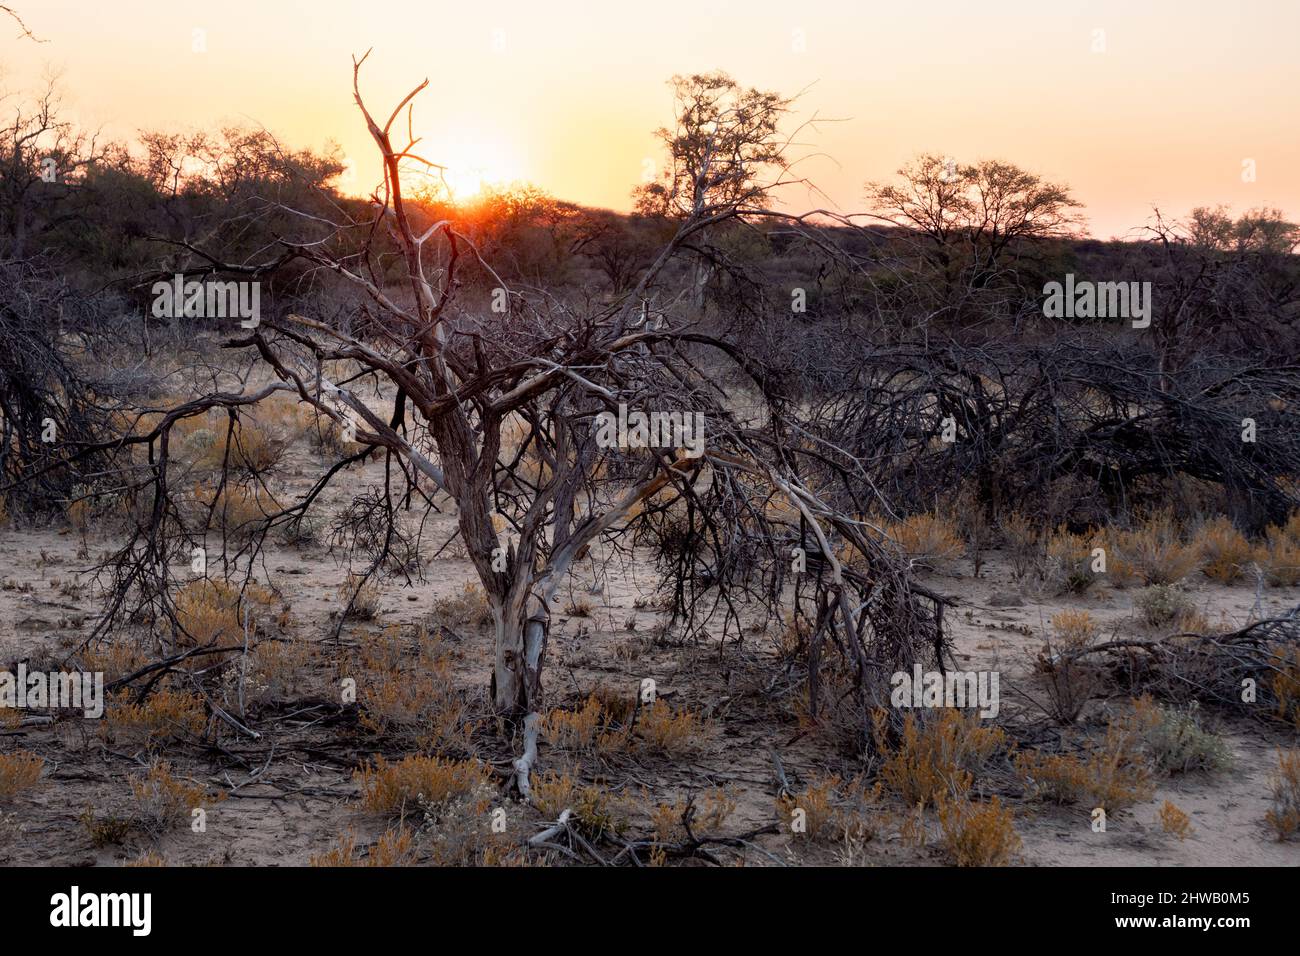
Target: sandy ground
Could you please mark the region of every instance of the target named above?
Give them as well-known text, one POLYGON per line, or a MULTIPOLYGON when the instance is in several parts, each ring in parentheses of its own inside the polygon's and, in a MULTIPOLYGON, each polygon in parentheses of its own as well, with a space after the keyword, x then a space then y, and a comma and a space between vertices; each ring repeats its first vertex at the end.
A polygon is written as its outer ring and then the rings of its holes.
MULTIPOLYGON (((261 740, 223 743, 224 751, 184 748, 168 757, 192 778, 233 792, 210 812, 206 834, 181 829, 155 842, 131 836, 123 845, 95 849, 78 818, 87 806, 104 813, 127 805, 126 775, 140 770, 139 756, 107 750, 82 720, 0 729, 0 753, 24 747, 46 758, 43 784, 0 807, 22 833, 0 847, 0 860, 13 864, 113 865, 153 849, 172 864, 302 865, 348 828, 373 835, 378 829, 357 809, 351 771, 377 748, 349 727, 323 718, 310 700, 260 716, 261 740)), ((561 600, 583 595, 594 606, 590 617, 567 616, 557 609, 546 681, 552 705, 580 702, 598 683, 634 690, 645 676, 655 679, 661 697, 714 715, 691 755, 671 758, 626 757, 609 769, 608 778, 631 790, 643 787, 659 798, 720 784, 732 789, 738 806, 727 828, 738 831, 775 822, 774 779, 768 748, 776 748, 793 780, 844 766, 832 748, 788 719, 776 722, 764 699, 771 668, 771 646, 765 634, 747 634, 744 645, 661 647, 645 639, 661 612, 635 603, 653 587, 649 563, 594 577, 592 567, 579 568, 561 600)), ((1165 779, 1153 800, 1112 818, 1105 833, 1094 833, 1086 811, 1013 800, 1024 861, 1033 865, 1300 865, 1300 844, 1274 842, 1261 823, 1267 806, 1266 781, 1278 748, 1297 743, 1286 731, 1240 720, 1214 723, 1232 748, 1236 766, 1221 775, 1165 779), (1155 812, 1169 798, 1191 815, 1193 833, 1183 842, 1162 832, 1155 812)), ((0 529, 0 669, 48 651, 60 658, 85 637, 97 602, 91 586, 69 597, 66 581, 90 584, 84 570, 114 543, 112 537, 91 532, 85 540, 69 529, 18 530, 0 529)), ((965 562, 927 577, 928 585, 962 602, 949 617, 959 661, 1003 672, 1003 700, 1017 680, 1031 681, 1030 667, 1052 615, 1064 607, 1085 607, 1111 632, 1140 633, 1129 590, 1101 587, 1079 599, 1048 599, 1024 593, 1021 606, 992 607, 993 595, 1020 592, 996 552, 978 580, 965 562)), ((269 546, 264 574, 292 607, 292 633, 329 646, 347 567, 324 544, 297 548, 269 546)), ((378 620, 345 627, 345 641, 361 629, 420 622, 435 597, 454 594, 474 576, 468 561, 447 555, 429 563, 416 583, 386 582, 378 620)), ((1252 587, 1223 587, 1198 579, 1190 588, 1207 619, 1236 626, 1247 619, 1257 599, 1252 587)), ((490 636, 468 630, 455 640, 456 678, 468 689, 482 691, 490 669, 490 636)), ((870 844, 858 863, 932 865, 940 861, 934 847, 913 847, 888 834, 870 844)), ((806 848, 782 833, 755 841, 776 858, 794 862, 830 862, 837 858, 833 850, 806 848)), ((309 485, 313 452, 295 448, 289 492, 300 492, 309 485)), ((1300 603, 1300 589, 1271 589, 1263 593, 1264 611, 1282 611, 1300 603)), ((443 513, 426 528, 427 541, 440 542, 450 533, 452 518, 443 513)), ((355 484, 327 495, 326 510, 337 508, 355 484)), ((745 861, 762 865, 773 858, 753 852, 745 861)), ((378 477, 380 465, 371 463, 366 477, 378 477)), ((506 743, 494 758, 509 759, 506 743)))

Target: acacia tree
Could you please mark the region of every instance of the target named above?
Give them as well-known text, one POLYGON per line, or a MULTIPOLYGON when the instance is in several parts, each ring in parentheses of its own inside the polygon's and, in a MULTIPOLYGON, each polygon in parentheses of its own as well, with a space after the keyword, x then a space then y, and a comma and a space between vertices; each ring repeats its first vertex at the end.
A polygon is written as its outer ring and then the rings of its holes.
POLYGON ((720 255, 706 242, 708 233, 721 224, 745 215, 771 215, 767 200, 776 189, 801 181, 789 174, 791 137, 780 132, 792 100, 771 92, 744 88, 724 72, 672 77, 677 122, 673 128, 660 128, 656 134, 667 150, 667 162, 658 178, 639 187, 634 194, 638 212, 692 226, 673 251, 687 247, 692 253, 691 303, 697 312, 703 308, 705 290, 720 255))
POLYGON ((679 543, 665 567, 679 623, 696 628, 720 612, 725 628, 738 623, 740 600, 759 596, 772 613, 794 577, 796 601, 813 603, 808 630, 809 687, 815 714, 821 644, 829 638, 855 676, 851 694, 865 732, 865 708, 883 702, 888 674, 925 654, 943 659, 937 599, 913 585, 870 526, 849 516, 878 510, 859 496, 845 512, 828 505, 810 478, 835 482, 854 466, 831 462, 825 444, 799 427, 797 401, 781 392, 740 344, 704 333, 666 307, 654 325, 635 321, 641 303, 667 265, 702 231, 759 210, 753 168, 779 156, 776 128, 765 120, 732 131, 726 155, 688 166, 695 179, 678 178, 670 197, 688 197, 670 238, 627 296, 611 305, 578 310, 547 296, 509 288, 450 221, 433 220, 406 196, 403 179, 410 166, 432 166, 416 152, 417 141, 393 138, 427 81, 413 89, 384 120, 371 113, 359 91, 363 57, 353 65, 354 98, 382 160, 384 180, 371 198, 372 219, 343 218, 313 240, 281 238, 282 253, 264 264, 228 263, 201 249, 202 271, 257 278, 300 259, 362 295, 358 307, 315 316, 287 310, 228 340, 226 348, 249 353, 269 382, 206 394, 131 425, 114 441, 88 444, 70 457, 105 449, 147 448, 147 518, 114 561, 115 596, 95 633, 100 634, 147 603, 168 611, 171 564, 198 540, 168 482, 170 437, 177 422, 219 407, 229 415, 231 437, 241 412, 277 393, 289 393, 354 436, 361 449, 333 464, 298 502, 272 508, 237 554, 251 562, 271 527, 300 519, 330 481, 374 452, 387 459, 379 511, 386 548, 396 532, 393 501, 443 493, 454 503, 458 533, 485 592, 493 621, 492 702, 523 733, 512 779, 525 796, 536 757, 551 606, 573 566, 671 530, 679 543), (631 409, 674 425, 643 442, 609 442, 599 415, 626 416, 631 409), (457 288, 476 269, 494 282, 491 311, 460 304, 457 288))
POLYGON ((1006 268, 1009 254, 1024 246, 1069 235, 1078 220, 1074 212, 1080 205, 1063 185, 1052 183, 1011 163, 992 159, 965 165, 935 154, 921 154, 898 170, 901 183, 867 183, 866 191, 875 219, 907 229, 902 240, 940 282, 941 296, 952 302, 960 292, 970 293, 990 287, 1006 268))

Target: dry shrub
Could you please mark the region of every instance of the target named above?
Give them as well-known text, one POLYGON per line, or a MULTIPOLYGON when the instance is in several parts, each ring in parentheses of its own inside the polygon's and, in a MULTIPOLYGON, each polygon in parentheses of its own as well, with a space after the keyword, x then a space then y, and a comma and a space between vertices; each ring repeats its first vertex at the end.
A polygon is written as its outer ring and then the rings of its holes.
POLYGON ((178 421, 174 427, 180 439, 177 445, 177 457, 199 471, 217 471, 227 468, 255 475, 261 474, 275 468, 283 458, 288 442, 283 436, 274 434, 259 422, 237 419, 232 430, 225 415, 215 420, 211 411, 208 418, 192 417, 178 421))
POLYGON ((595 695, 591 695, 581 707, 572 711, 553 709, 544 717, 542 725, 543 733, 553 746, 574 751, 586 751, 595 746, 605 723, 602 705, 595 695))
MULTIPOLYGON (((657 802, 647 810, 655 843, 668 844, 678 843, 688 838, 685 822, 692 809, 690 798, 680 796, 672 803, 657 802)), ((666 858, 666 853, 656 853, 653 849, 650 856, 651 865, 662 865, 666 858)))
POLYGON ((1300 749, 1292 749, 1278 752, 1279 762, 1277 770, 1270 780, 1270 797, 1272 805, 1265 815, 1265 821, 1274 831, 1279 841, 1290 840, 1300 829, 1300 749))
POLYGON ((936 567, 947 561, 960 556, 963 551, 963 542, 950 520, 933 514, 915 514, 896 522, 886 522, 884 526, 887 536, 909 557, 918 563, 930 567, 936 567))
POLYGON ((1270 526, 1266 532, 1266 539, 1261 558, 1266 580, 1271 586, 1286 587, 1293 587, 1300 583, 1300 539, 1289 530, 1297 524, 1294 517, 1285 528, 1270 526))
POLYGON ((804 621, 798 620, 792 615, 786 615, 782 627, 773 638, 776 658, 783 665, 807 660, 809 645, 808 627, 804 621))
POLYGON ((1184 541, 1177 522, 1170 511, 1158 511, 1136 528, 1119 534, 1116 547, 1117 555, 1126 568, 1148 585, 1172 585, 1180 581, 1194 570, 1199 562, 1198 548, 1184 541))
POLYGON ((114 744, 154 752, 165 748, 168 744, 201 737, 207 724, 206 706, 202 698, 193 694, 164 688, 154 692, 142 702, 131 702, 129 690, 109 695, 100 729, 103 736, 114 744))
POLYGON ((339 836, 334 847, 322 854, 312 854, 308 864, 313 867, 386 867, 408 866, 414 864, 414 833, 403 825, 385 831, 363 856, 358 856, 355 833, 350 831, 339 836))
POLYGON ((1104 683, 1105 675, 1100 665, 1080 657, 1095 641, 1099 634, 1099 627, 1087 611, 1067 610, 1058 613, 1051 621, 1053 633, 1039 653, 1035 669, 1043 675, 1050 716, 1063 725, 1073 723, 1104 683))
POLYGON ((1079 594, 1087 590, 1098 581, 1098 575, 1093 569, 1094 556, 1093 552, 1099 545, 1092 534, 1074 534, 1062 527, 1048 537, 1045 547, 1044 565, 1040 574, 1044 586, 1059 594, 1079 594))
POLYGON ((531 439, 531 428, 528 423, 517 416, 511 416, 502 422, 501 450, 498 456, 498 463, 502 468, 514 465, 514 474, 531 486, 538 487, 548 483, 552 474, 551 466, 542 457, 538 451, 536 441, 531 439), (526 440, 528 443, 527 447, 520 450, 526 440))
POLYGON ((706 832, 717 832, 737 808, 737 803, 733 795, 721 786, 707 789, 696 802, 697 813, 695 818, 706 832))
POLYGON ((1144 623, 1150 627, 1160 627, 1174 621, 1186 618, 1194 609, 1193 603, 1188 595, 1175 585, 1157 584, 1139 589, 1134 595, 1133 600, 1134 606, 1139 612, 1144 623))
POLYGON ((145 776, 133 776, 130 781, 134 822, 151 835, 159 835, 190 820, 193 810, 208 807, 225 798, 224 793, 211 797, 204 786, 183 781, 172 774, 170 765, 164 762, 153 762, 145 776))
POLYGON ((311 444, 327 458, 337 459, 357 454, 363 446, 358 442, 349 439, 347 430, 333 419, 323 415, 312 416, 307 432, 311 444))
POLYGON ((572 598, 564 608, 564 613, 569 616, 578 617, 589 617, 593 611, 593 606, 590 600, 580 596, 572 598))
POLYGON ((1256 556, 1257 549, 1232 523, 1228 518, 1219 516, 1201 526, 1198 537, 1201 570, 1208 577, 1220 583, 1227 584, 1239 579, 1256 556))
POLYGON ((193 497, 199 518, 215 524, 229 540, 236 542, 245 541, 264 528, 268 517, 279 514, 282 509, 275 497, 261 484, 249 485, 227 482, 218 489, 199 482, 194 486, 193 497))
POLYGON ((1043 798, 1062 805, 1085 801, 1092 807, 1101 807, 1111 814, 1150 798, 1154 790, 1151 764, 1141 745, 1141 726, 1131 717, 1110 722, 1102 747, 1089 753, 1086 759, 1071 755, 1023 751, 1016 754, 1014 761, 1028 788, 1043 798))
POLYGON ((569 772, 559 773, 549 770, 540 776, 534 775, 529 782, 533 800, 539 810, 549 819, 556 820, 565 809, 572 810, 572 819, 583 832, 596 839, 606 833, 618 835, 627 829, 633 805, 626 797, 614 795, 598 785, 580 785, 569 772))
POLYGON ((802 794, 779 794, 775 806, 785 828, 815 842, 850 842, 858 845, 875 837, 877 829, 872 813, 883 791, 879 782, 869 787, 861 775, 845 782, 839 775, 813 775, 802 794))
POLYGON ((592 696, 598 701, 608 724, 627 725, 636 711, 639 699, 639 691, 629 694, 607 685, 601 684, 596 686, 592 692, 592 696))
POLYGON ((773 491, 766 496, 763 502, 762 509, 765 516, 769 521, 776 523, 797 524, 802 514, 783 492, 773 491))
POLYGON ((1228 769, 1232 763, 1231 753, 1225 742, 1219 737, 1201 727, 1192 708, 1176 709, 1156 704, 1149 696, 1134 701, 1134 722, 1140 733, 1140 745, 1157 770, 1167 773, 1185 773, 1194 771, 1219 772, 1228 769))
POLYGON ((365 809, 378 813, 401 815, 420 806, 435 811, 459 797, 475 796, 491 790, 489 776, 477 762, 472 760, 459 761, 424 755, 411 755, 392 765, 382 757, 377 757, 373 765, 362 768, 356 775, 362 789, 361 802, 365 809))
POLYGON ((1023 843, 1014 828, 1014 818, 1011 810, 1003 807, 996 796, 986 803, 975 803, 963 795, 950 796, 941 792, 935 800, 942 836, 942 847, 951 864, 961 867, 988 867, 1009 865, 1023 843))
POLYGON ((320 543, 323 524, 321 520, 312 514, 304 513, 298 513, 287 521, 278 525, 276 536, 277 543, 286 547, 302 548, 320 543))
POLYGON ((372 620, 378 616, 381 602, 382 588, 376 577, 349 572, 347 579, 338 586, 336 593, 339 604, 345 608, 345 616, 350 619, 361 620, 372 620))
POLYGON ((1064 650, 1079 650, 1090 646, 1099 634, 1099 627, 1087 610, 1064 610, 1055 615, 1051 621, 1054 636, 1064 650))
POLYGON ((233 693, 237 682, 243 680, 245 700, 250 703, 268 703, 293 699, 301 694, 306 686, 307 672, 316 657, 316 647, 308 641, 294 638, 285 640, 269 640, 259 643, 249 654, 246 668, 229 667, 224 674, 228 692, 233 693))
POLYGON ((1278 719, 1300 730, 1300 645, 1271 645, 1269 649, 1272 656, 1275 669, 1271 681, 1271 686, 1276 700, 1275 713, 1278 719))
POLYGON ((486 791, 456 798, 432 812, 426 809, 423 829, 433 837, 429 845, 430 866, 510 866, 527 864, 527 850, 515 839, 509 836, 507 832, 517 832, 523 825, 522 820, 511 823, 508 817, 502 821, 504 829, 494 833, 493 817, 507 812, 505 805, 490 809, 490 794, 486 791))
POLYGON ((39 780, 44 766, 44 759, 24 749, 10 753, 0 754, 0 800, 9 800, 24 791, 34 787, 39 780))
POLYGON ((96 645, 87 647, 82 651, 80 656, 84 671, 103 673, 106 684, 134 673, 146 664, 148 656, 143 649, 134 644, 123 641, 112 643, 104 641, 96 645))
POLYGON ((155 852, 146 852, 132 860, 126 861, 121 865, 130 868, 149 868, 164 867, 168 865, 165 858, 162 854, 155 852))
POLYGON ((803 793, 798 795, 783 794, 778 796, 777 805, 778 813, 787 827, 793 830, 799 825, 809 838, 815 840, 825 836, 835 815, 834 798, 842 782, 838 774, 825 777, 814 776, 810 779, 803 793))
POLYGON ((73 529, 83 536, 87 534, 93 522, 94 516, 94 506, 91 499, 82 497, 69 503, 65 511, 65 517, 73 529))
POLYGON ((998 527, 1001 533, 1003 544, 1011 561, 1014 575, 1017 579, 1023 579, 1036 569, 1043 557, 1044 552, 1041 533, 1038 527, 1026 517, 1016 511, 999 518, 998 527))
POLYGON ((297 396, 284 393, 278 393, 254 406, 252 414, 258 425, 269 430, 283 441, 290 442, 302 436, 315 422, 317 414, 312 406, 301 401, 297 396))
MULTIPOLYGON (((273 593, 257 584, 249 583, 242 591, 229 582, 209 579, 198 579, 188 583, 177 592, 174 601, 174 622, 171 627, 172 640, 177 648, 236 645, 244 642, 246 617, 251 629, 273 620, 271 609, 277 602, 273 593)), ((207 666, 208 661, 200 659, 203 666, 207 666)))
POLYGON ((1164 832, 1178 837, 1180 842, 1186 839, 1192 831, 1189 815, 1171 801, 1165 800, 1158 813, 1158 819, 1164 832))
POLYGON ((985 560, 986 553, 993 543, 994 529, 985 506, 976 487, 968 485, 941 511, 953 527, 965 546, 966 554, 971 558, 975 577, 980 576, 985 560))
POLYGON ((469 705, 455 685, 452 656, 439 633, 432 636, 422 627, 416 630, 414 660, 407 661, 398 628, 394 626, 364 640, 356 669, 362 725, 374 733, 397 736, 401 740, 421 749, 433 750, 451 747, 469 750, 474 727, 469 705))
POLYGON ((495 622, 486 594, 481 586, 472 582, 466 582, 460 591, 449 596, 435 600, 433 605, 432 618, 443 625, 456 626, 487 627, 495 622))
POLYGON ((99 848, 123 843, 134 828, 134 822, 131 818, 108 815, 102 816, 96 815, 91 807, 87 806, 77 820, 83 825, 93 846, 99 848))
POLYGON ((697 715, 687 709, 676 714, 663 700, 656 700, 640 712, 637 725, 642 745, 651 750, 666 754, 677 753, 689 750, 704 727, 704 721, 697 715))
POLYGON ((876 742, 883 759, 879 774, 886 787, 910 806, 931 804, 940 794, 952 792, 964 793, 983 772, 994 752, 1006 744, 1006 734, 998 727, 982 727, 976 713, 966 714, 954 708, 944 708, 921 719, 910 712, 905 715, 900 737, 892 748, 886 737, 886 713, 880 709, 873 714, 876 742))

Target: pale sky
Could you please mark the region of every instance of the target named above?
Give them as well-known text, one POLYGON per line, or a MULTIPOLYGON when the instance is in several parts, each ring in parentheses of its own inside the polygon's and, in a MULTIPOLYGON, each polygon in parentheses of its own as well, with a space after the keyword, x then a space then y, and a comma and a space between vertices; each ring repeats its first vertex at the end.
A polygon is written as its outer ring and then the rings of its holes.
MULTIPOLYGON (((359 185, 369 185, 379 168, 351 94, 351 55, 374 48, 361 80, 372 112, 386 115, 406 91, 427 76, 432 86, 416 103, 416 126, 426 158, 452 166, 452 183, 466 193, 479 181, 530 180, 560 198, 626 210, 647 158, 659 158, 651 132, 671 119, 670 75, 723 69, 745 84, 801 96, 798 114, 841 119, 802 139, 818 154, 800 167, 845 212, 863 210, 863 182, 887 177, 915 152, 932 151, 963 161, 1001 157, 1069 186, 1086 207, 1090 233, 1105 239, 1143 225, 1153 204, 1178 217, 1196 205, 1275 206, 1300 219, 1300 3, 1295 0, 1014 0, 909 2, 720 0, 570 0, 446 3, 423 0, 12 0, 42 44, 15 39, 16 27, 0 24, 0 59, 8 92, 31 90, 48 68, 61 72, 70 114, 116 138, 129 139, 140 129, 187 130, 234 122, 263 125, 297 148, 337 141, 356 165, 359 185), (1257 179, 1243 183, 1244 160, 1253 160, 1257 179)), ((825 201, 791 194, 786 205, 810 207, 825 201)))

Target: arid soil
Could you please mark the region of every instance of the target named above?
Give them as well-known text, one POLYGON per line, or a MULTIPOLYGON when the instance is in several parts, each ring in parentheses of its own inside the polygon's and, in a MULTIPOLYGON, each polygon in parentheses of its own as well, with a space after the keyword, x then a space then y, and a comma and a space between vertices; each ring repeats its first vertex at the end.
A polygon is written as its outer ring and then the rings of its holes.
MULTIPOLYGON (((180 826, 158 838, 135 832, 97 849, 81 817, 129 812, 128 776, 142 772, 144 756, 106 746, 94 723, 69 716, 0 727, 0 754, 25 748, 46 760, 42 782, 0 806, 10 834, 0 834, 0 860, 13 865, 116 865, 150 853, 170 864, 302 865, 350 831, 362 846, 382 833, 387 824, 359 808, 353 771, 377 752, 398 759, 403 747, 359 727, 354 710, 339 703, 337 661, 366 634, 425 623, 436 598, 455 596, 474 575, 454 546, 424 564, 417 579, 385 578, 378 614, 370 621, 346 621, 335 638, 346 557, 330 550, 327 530, 316 544, 286 546, 270 542, 256 572, 290 610, 279 634, 319 646, 296 698, 267 703, 248 717, 256 740, 222 725, 216 744, 195 741, 170 747, 165 755, 178 773, 228 795, 208 812, 206 833, 180 826)), ((635 564, 585 565, 572 577, 557 605, 546 676, 549 704, 575 707, 600 685, 634 697, 644 677, 654 679, 659 697, 707 718, 686 749, 667 756, 633 752, 590 758, 582 773, 640 801, 665 801, 721 785, 737 804, 722 830, 734 834, 778 824, 773 750, 794 787, 821 774, 855 772, 832 740, 798 722, 793 701, 776 694, 775 634, 755 628, 738 643, 691 643, 677 648, 656 629, 662 617, 648 556, 635 564)), ((1017 859, 1032 865, 1300 865, 1300 843, 1278 843, 1264 827, 1268 780, 1279 747, 1294 746, 1294 735, 1278 726, 1206 714, 1206 724, 1223 735, 1235 760, 1229 771, 1163 777, 1153 799, 1110 817, 1105 833, 1094 832, 1086 808, 1041 804, 1012 788, 1003 794, 1023 843, 1017 859), (1184 840, 1164 832, 1155 815, 1167 798, 1190 814, 1192 831, 1184 840)), ((1130 589, 1102 585, 1079 599, 1044 596, 1016 584, 1003 557, 994 551, 978 579, 965 559, 924 576, 928 586, 961 602, 948 616, 959 662, 1002 673, 1002 723, 1050 735, 1052 724, 1035 708, 1033 663, 1053 615, 1065 607, 1086 607, 1110 635, 1151 636, 1134 614, 1130 589)), ((21 661, 63 661, 87 635, 99 602, 87 569, 116 542, 110 529, 0 529, 0 668, 21 661)), ((781 828, 719 853, 721 860, 766 866, 776 862, 934 865, 943 861, 933 843, 902 839, 897 827, 883 826, 877 837, 857 847, 812 844, 781 828)), ((1196 574, 1188 586, 1203 617, 1226 629, 1300 604, 1300 589, 1215 585, 1196 574)), ((471 695, 483 695, 492 663, 489 631, 469 624, 448 633, 456 683, 471 695)), ((320 455, 303 440, 292 446, 284 495, 307 490, 320 455)), ((326 495, 324 512, 335 511, 364 484, 381 480, 382 464, 374 462, 326 495)), ((546 827, 544 815, 501 800, 512 832, 522 840, 546 827)), ((426 556, 451 535, 455 521, 443 501, 423 530, 426 556)), ((512 744, 488 731, 481 758, 508 767, 512 744)), ((1125 702, 1102 700, 1090 705, 1089 720, 1125 702)), ((560 756, 543 743, 540 767, 553 766, 560 756)), ((632 828, 646 828, 645 816, 633 811, 632 828)))

